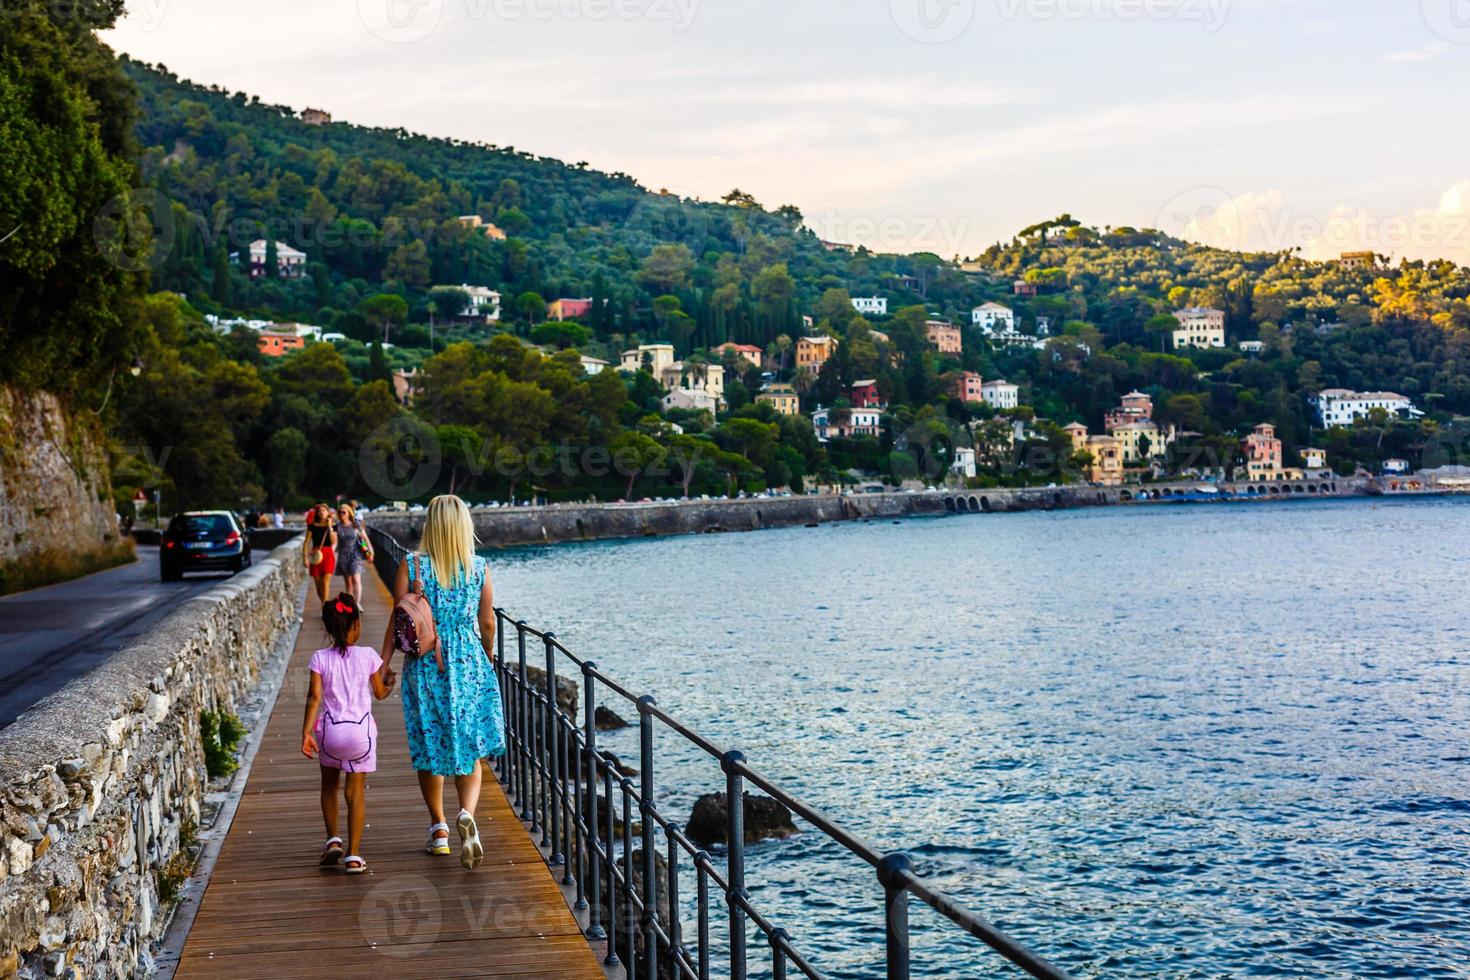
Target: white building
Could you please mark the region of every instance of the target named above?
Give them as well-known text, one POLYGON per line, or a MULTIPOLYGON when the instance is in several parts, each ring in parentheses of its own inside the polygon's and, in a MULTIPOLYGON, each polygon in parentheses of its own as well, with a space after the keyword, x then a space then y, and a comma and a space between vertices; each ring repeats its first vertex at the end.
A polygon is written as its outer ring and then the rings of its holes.
POLYGON ((665 411, 672 409, 681 409, 701 411, 709 411, 712 415, 718 412, 720 397, 703 389, 678 388, 666 395, 662 400, 662 406, 665 411))
POLYGON ((989 302, 972 310, 972 324, 987 334, 999 333, 1015 333, 1015 323, 1014 312, 1009 308, 993 302, 989 302))
POLYGON ((1050 337, 1052 330, 1051 317, 1042 315, 1036 317, 1036 332, 1039 337, 1050 337))
MULTIPOLYGON (((296 249, 283 242, 276 241, 276 275, 280 278, 296 279, 304 275, 307 258, 306 253, 296 249)), ((266 275, 267 240, 261 239, 251 243, 248 249, 248 274, 253 279, 266 275)), ((229 254, 230 261, 239 262, 239 252, 229 254)))
POLYGON ((1253 341, 1247 340, 1239 341, 1238 347, 1241 352, 1249 354, 1260 354, 1264 352, 1264 342, 1257 340, 1253 341))
POLYGON ((1175 311, 1173 315, 1179 323, 1179 327, 1173 331, 1173 345, 1175 349, 1188 348, 1225 348, 1225 311, 1210 308, 1192 307, 1175 311))
POLYGON ((580 360, 585 374, 591 376, 599 374, 604 370, 609 367, 609 363, 604 360, 586 355, 581 355, 580 360))
POLYGON ((1315 400, 1318 413, 1324 425, 1328 427, 1350 426, 1359 418, 1367 417, 1372 408, 1380 408, 1392 415, 1417 419, 1423 415, 1406 396, 1391 392, 1354 392, 1349 389, 1324 389, 1315 400))
POLYGON ((501 304, 502 298, 499 292, 484 286, 465 284, 457 285, 435 285, 430 294, 444 290, 454 290, 464 293, 467 299, 466 307, 450 315, 472 319, 482 319, 486 322, 498 322, 501 317, 501 304))
POLYGON ((954 457, 950 468, 952 472, 965 479, 975 479, 977 472, 976 451, 972 448, 961 448, 954 449, 954 457))
POLYGON ((876 438, 881 435, 882 422, 884 414, 880 408, 854 408, 849 410, 849 417, 846 424, 838 424, 831 419, 832 410, 820 407, 812 415, 813 427, 819 441, 826 442, 832 437, 847 438, 866 435, 876 438))
POLYGON ((855 297, 850 300, 856 311, 862 314, 884 316, 888 315, 888 299, 884 297, 855 297))
POLYGON ((1000 379, 983 382, 982 388, 983 398, 986 403, 999 410, 1013 409, 1019 406, 1019 386, 1000 379))

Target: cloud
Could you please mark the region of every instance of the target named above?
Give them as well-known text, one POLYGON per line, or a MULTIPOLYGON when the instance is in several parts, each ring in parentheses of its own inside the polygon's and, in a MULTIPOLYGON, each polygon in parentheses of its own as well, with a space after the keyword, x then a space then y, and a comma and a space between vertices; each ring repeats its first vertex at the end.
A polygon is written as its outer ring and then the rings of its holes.
POLYGON ((1414 63, 1428 61, 1438 57, 1448 49, 1448 45, 1441 42, 1431 42, 1417 48, 1401 50, 1384 55, 1379 59, 1381 63, 1392 64, 1414 63))

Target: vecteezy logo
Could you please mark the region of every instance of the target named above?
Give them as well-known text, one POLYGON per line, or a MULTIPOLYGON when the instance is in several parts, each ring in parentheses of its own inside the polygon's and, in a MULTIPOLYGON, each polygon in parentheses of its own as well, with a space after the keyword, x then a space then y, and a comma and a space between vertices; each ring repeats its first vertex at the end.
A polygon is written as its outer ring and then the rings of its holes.
POLYGON ((381 40, 391 43, 412 43, 426 38, 438 27, 444 12, 444 0, 357 0, 358 15, 370 33, 381 40))
POLYGON ((376 493, 389 500, 412 500, 423 496, 433 488, 439 477, 442 466, 442 449, 435 431, 418 419, 410 416, 403 416, 384 423, 378 427, 363 441, 359 454, 359 466, 365 484, 376 493))
POLYGON ((438 938, 442 921, 438 891, 430 880, 420 875, 393 876, 376 885, 363 898, 358 917, 361 935, 374 945, 377 951, 391 957, 407 957, 421 955, 426 945, 438 938))
POLYGON ((1220 249, 1235 250, 1240 247, 1242 235, 1242 222, 1239 208, 1231 195, 1222 189, 1213 187, 1199 187, 1180 193, 1170 200, 1161 210, 1156 220, 1156 229, 1180 239, 1220 249))
POLYGON ((110 264, 125 271, 136 272, 158 267, 167 258, 175 243, 177 232, 171 203, 161 194, 150 189, 137 189, 113 197, 98 211, 93 224, 93 238, 100 255, 110 264))
POLYGON ((1458 44, 1470 44, 1470 0, 1421 0, 1421 8, 1424 19, 1433 32, 1446 41, 1458 44))
POLYGON ((951 41, 963 34, 973 21, 976 11, 975 0, 890 0, 890 11, 895 24, 908 36, 919 42, 935 44, 951 41))

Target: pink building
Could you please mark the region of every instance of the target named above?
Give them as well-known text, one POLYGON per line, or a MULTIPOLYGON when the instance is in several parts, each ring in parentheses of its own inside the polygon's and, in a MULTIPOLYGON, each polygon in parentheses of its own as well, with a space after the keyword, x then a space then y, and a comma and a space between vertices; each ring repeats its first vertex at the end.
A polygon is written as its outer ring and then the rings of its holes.
POLYGON ((1270 424, 1262 424, 1255 427, 1254 432, 1243 440, 1242 447, 1247 459, 1247 470, 1250 481, 1282 479, 1282 442, 1276 435, 1275 427, 1270 424))
POLYGON ((1136 390, 1122 397, 1119 407, 1109 410, 1105 417, 1105 429, 1109 433, 1120 427, 1138 422, 1151 421, 1153 408, 1151 396, 1136 390))
POLYGON ((880 407, 885 404, 884 400, 878 388, 876 380, 860 380, 853 384, 851 390, 851 400, 854 408, 869 408, 880 407))
POLYGON ((951 381, 950 390, 953 396, 969 404, 977 404, 984 402, 983 379, 980 374, 970 371, 964 371, 955 375, 951 381))
POLYGON ((560 321, 571 320, 588 315, 592 309, 593 302, 591 298, 581 299, 574 299, 562 298, 552 302, 549 306, 547 315, 549 320, 560 321))

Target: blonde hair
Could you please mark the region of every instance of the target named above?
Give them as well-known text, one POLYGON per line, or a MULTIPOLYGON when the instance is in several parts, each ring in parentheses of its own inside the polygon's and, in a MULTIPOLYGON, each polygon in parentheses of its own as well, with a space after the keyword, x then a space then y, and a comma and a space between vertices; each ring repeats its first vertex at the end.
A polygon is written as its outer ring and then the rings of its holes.
POLYGON ((338 508, 339 515, 343 511, 347 512, 349 522, 355 522, 356 518, 355 507, 354 509, 350 503, 341 503, 338 508))
POLYGON ((469 579, 473 565, 476 540, 472 520, 468 508, 462 499, 454 495, 442 495, 433 498, 428 507, 421 545, 422 551, 429 556, 436 579, 442 588, 453 588, 469 579))

